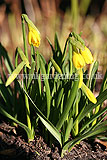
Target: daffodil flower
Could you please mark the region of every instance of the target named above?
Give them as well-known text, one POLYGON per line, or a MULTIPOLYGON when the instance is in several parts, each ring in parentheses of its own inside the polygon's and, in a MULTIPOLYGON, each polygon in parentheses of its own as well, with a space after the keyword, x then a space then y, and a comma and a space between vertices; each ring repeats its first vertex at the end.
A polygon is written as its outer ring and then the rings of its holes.
POLYGON ((73 60, 73 63, 75 68, 78 69, 83 68, 85 66, 85 62, 84 59, 80 53, 73 52, 73 58, 72 56, 73 60))
POLYGON ((86 95, 91 102, 95 104, 97 103, 97 100, 94 95, 88 87, 83 83, 82 84, 81 88, 82 90, 86 95))
POLYGON ((28 25, 29 30, 28 37, 28 41, 30 45, 33 44, 34 46, 39 47, 40 45, 40 33, 36 27, 34 28, 30 25, 28 25))
POLYGON ((86 63, 87 64, 91 64, 93 61, 93 57, 89 49, 85 46, 85 49, 84 50, 80 50, 80 52, 84 59, 86 63))

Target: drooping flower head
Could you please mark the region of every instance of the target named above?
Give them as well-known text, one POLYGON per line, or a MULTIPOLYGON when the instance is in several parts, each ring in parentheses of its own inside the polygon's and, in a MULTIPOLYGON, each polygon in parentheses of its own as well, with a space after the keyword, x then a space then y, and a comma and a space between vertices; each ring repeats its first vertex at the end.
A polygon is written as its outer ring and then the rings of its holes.
POLYGON ((32 26, 28 25, 29 30, 28 37, 28 41, 30 45, 32 44, 37 47, 41 46, 40 45, 40 33, 36 27, 35 26, 35 30, 32 26))
POLYGON ((85 46, 85 49, 84 50, 80 50, 80 52, 84 59, 86 63, 87 64, 91 64, 93 61, 93 57, 89 49, 85 46))
POLYGON ((78 69, 83 68, 85 66, 85 62, 84 59, 80 53, 73 52, 73 58, 72 56, 73 60, 73 63, 75 68, 78 69))
POLYGON ((28 41, 30 45, 32 44, 37 47, 41 46, 40 45, 40 40, 41 40, 40 36, 40 32, 39 31, 33 23, 28 17, 26 14, 22 14, 22 19, 23 17, 26 22, 28 26, 28 41))

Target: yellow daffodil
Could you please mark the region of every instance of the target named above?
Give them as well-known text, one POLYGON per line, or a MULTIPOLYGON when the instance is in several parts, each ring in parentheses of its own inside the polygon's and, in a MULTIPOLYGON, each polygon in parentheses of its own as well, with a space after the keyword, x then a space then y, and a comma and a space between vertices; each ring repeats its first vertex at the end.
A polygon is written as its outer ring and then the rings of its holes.
POLYGON ((97 103, 97 100, 94 95, 88 87, 83 83, 82 84, 81 88, 82 90, 86 95, 91 102, 95 104, 97 103))
POLYGON ((40 45, 40 33, 36 27, 34 29, 32 26, 28 25, 29 30, 28 37, 28 41, 30 45, 32 44, 37 47, 41 46, 40 45))
POLYGON ((85 49, 84 50, 80 50, 80 52, 84 59, 87 64, 91 64, 93 61, 93 57, 89 49, 85 46, 85 49))
POLYGON ((85 66, 85 62, 81 54, 79 53, 73 52, 73 58, 72 56, 73 60, 73 63, 75 68, 78 69, 83 68, 85 66))

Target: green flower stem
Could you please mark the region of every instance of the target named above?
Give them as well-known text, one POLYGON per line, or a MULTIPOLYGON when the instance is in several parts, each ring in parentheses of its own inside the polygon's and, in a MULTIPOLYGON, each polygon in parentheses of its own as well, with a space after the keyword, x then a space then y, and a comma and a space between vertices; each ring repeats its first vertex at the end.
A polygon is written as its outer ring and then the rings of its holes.
MULTIPOLYGON (((25 27, 25 23, 23 15, 22 16, 22 29, 23 35, 24 49, 25 55, 28 60, 28 52, 27 47, 26 34, 25 27)), ((25 99, 26 109, 27 123, 29 129, 31 130, 31 123, 30 118, 30 114, 29 103, 28 98, 25 94, 25 99)), ((24 67, 24 68, 24 72, 26 75, 27 71, 26 67, 24 67)), ((24 81, 25 85, 26 83, 26 78, 24 81)))
POLYGON ((72 45, 69 41, 69 56, 70 68, 70 75, 72 75, 72 45))
POLYGON ((34 60, 33 58, 34 54, 34 48, 32 43, 31 46, 31 64, 34 60))
POLYGON ((27 124, 29 129, 31 130, 31 126, 30 115, 29 103, 28 98, 25 93, 25 100, 26 108, 27 120, 27 124))
MULTIPOLYGON (((75 126, 74 125, 74 130, 75 132, 74 131, 75 136, 78 135, 79 126, 78 125, 78 121, 77 119, 75 126)), ((75 108, 76 106, 75 111, 75 117, 77 117, 78 113, 78 100, 77 99, 76 104, 75 108)))
POLYGON ((25 55, 27 58, 28 60, 28 53, 27 46, 26 37, 25 24, 23 14, 22 16, 22 27, 23 37, 24 47, 25 55))

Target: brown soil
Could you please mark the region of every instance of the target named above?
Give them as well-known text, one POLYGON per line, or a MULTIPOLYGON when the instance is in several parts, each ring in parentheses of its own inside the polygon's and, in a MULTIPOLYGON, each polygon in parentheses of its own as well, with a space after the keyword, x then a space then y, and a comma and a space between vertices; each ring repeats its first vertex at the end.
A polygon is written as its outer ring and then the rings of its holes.
POLYGON ((20 136, 16 134, 16 128, 14 127, 12 127, 8 124, 2 121, 1 120, 0 127, 0 160, 83 160, 81 159, 88 160, 106 160, 107 158, 107 151, 106 147, 97 142, 94 142, 90 144, 84 141, 83 141, 78 145, 75 146, 69 153, 67 152, 63 158, 60 157, 59 150, 58 148, 54 146, 51 148, 47 146, 42 137, 38 134, 36 134, 34 141, 30 142, 29 144, 25 142, 25 140, 20 136))

